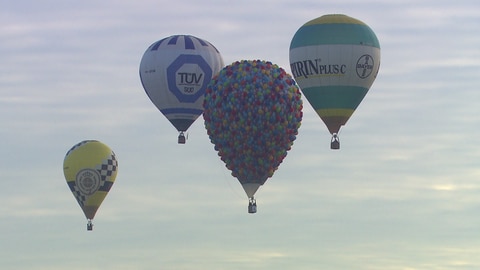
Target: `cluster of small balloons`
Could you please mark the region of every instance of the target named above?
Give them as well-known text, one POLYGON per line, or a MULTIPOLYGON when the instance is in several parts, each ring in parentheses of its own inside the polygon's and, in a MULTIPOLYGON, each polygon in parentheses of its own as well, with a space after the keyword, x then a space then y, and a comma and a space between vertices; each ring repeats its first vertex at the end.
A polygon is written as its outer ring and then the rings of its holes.
MULTIPOLYGON (((179 132, 178 143, 185 143, 184 133, 202 113, 210 140, 218 154, 242 185, 249 199, 249 213, 256 212, 255 192, 277 169, 295 140, 301 123, 303 107, 300 90, 293 78, 277 65, 261 60, 241 60, 224 67, 223 59, 216 47, 207 41, 190 35, 175 35, 159 40, 148 47, 141 60, 139 73, 142 84, 149 98, 179 132)), ((323 121, 332 135, 331 149, 339 149, 338 132, 347 122, 374 82, 380 66, 380 44, 373 30, 360 20, 341 14, 328 14, 309 21, 297 30, 291 41, 289 57, 292 74, 302 89, 303 94, 323 121)), ((91 221, 114 181, 118 164, 113 152, 105 145, 97 141, 84 141, 74 146, 67 154, 64 161, 64 172, 67 183, 89 221, 87 228, 92 229, 91 221)))
POLYGON ((241 60, 225 67, 211 81, 207 87, 203 104, 205 125, 210 139, 227 168, 231 170, 234 177, 238 178, 240 182, 255 182, 263 185, 267 178, 271 177, 282 161, 295 140, 301 123, 303 106, 300 91, 292 77, 277 65, 267 61, 257 60, 241 60))

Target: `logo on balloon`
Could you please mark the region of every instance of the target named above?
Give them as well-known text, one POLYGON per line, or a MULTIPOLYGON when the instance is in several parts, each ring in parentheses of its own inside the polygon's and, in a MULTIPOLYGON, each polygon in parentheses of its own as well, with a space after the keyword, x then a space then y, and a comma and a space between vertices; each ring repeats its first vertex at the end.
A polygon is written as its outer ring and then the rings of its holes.
POLYGON ((97 170, 90 169, 83 169, 77 173, 75 183, 81 193, 85 195, 91 195, 97 191, 99 189, 101 180, 100 182, 101 177, 97 170))
POLYGON ((346 74, 347 70, 347 66, 344 64, 321 64, 322 59, 318 58, 313 60, 306 60, 294 62, 290 65, 293 74, 295 78, 302 77, 306 79, 312 76, 337 75, 342 75, 346 74))
POLYGON ((206 88, 212 76, 212 70, 206 61, 199 55, 189 55, 183 54, 176 58, 167 68, 167 81, 169 90, 175 95, 180 102, 184 102, 193 103, 203 96, 206 88))
POLYGON ((373 70, 374 62, 374 61, 371 55, 366 54, 364 55, 363 55, 357 60, 356 69, 357 74, 360 78, 364 79, 368 77, 369 77, 373 70))

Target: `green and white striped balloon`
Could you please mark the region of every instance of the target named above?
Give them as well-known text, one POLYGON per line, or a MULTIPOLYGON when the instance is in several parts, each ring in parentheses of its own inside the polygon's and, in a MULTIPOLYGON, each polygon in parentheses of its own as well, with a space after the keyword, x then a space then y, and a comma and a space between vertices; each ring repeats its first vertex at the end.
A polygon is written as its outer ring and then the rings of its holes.
POLYGON ((365 96, 376 78, 380 64, 380 47, 378 39, 372 29, 360 20, 345 15, 335 14, 333 15, 325 15, 308 22, 298 29, 293 38, 290 45, 290 62, 292 74, 300 87, 304 95, 323 121, 335 139, 341 127, 346 123, 365 96))

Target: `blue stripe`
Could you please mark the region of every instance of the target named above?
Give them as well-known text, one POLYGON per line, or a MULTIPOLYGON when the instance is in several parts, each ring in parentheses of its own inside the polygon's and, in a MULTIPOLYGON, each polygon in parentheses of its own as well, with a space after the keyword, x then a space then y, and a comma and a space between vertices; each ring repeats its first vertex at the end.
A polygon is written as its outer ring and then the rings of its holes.
POLYGON ((185 49, 190 50, 195 50, 195 45, 193 41, 193 39, 197 40, 201 45, 202 46, 209 47, 209 46, 213 48, 217 53, 220 53, 217 48, 208 42, 199 38, 193 36, 181 35, 174 35, 176 36, 171 36, 160 40, 151 45, 149 50, 152 51, 156 51, 160 47, 163 42, 168 39, 168 45, 176 45, 179 37, 184 37, 185 45, 185 49))
POLYGON ((158 50, 158 48, 165 39, 166 41, 166 38, 163 39, 159 41, 158 41, 151 46, 151 51, 158 50))
POLYGON ((162 114, 166 115, 169 114, 184 114, 201 115, 203 112, 204 111, 200 109, 186 108, 168 108, 166 109, 161 109, 162 114))
POLYGON ((206 44, 208 43, 203 40, 199 38, 196 38, 197 41, 203 46, 209 46, 209 44, 206 44))
POLYGON ((194 50, 195 48, 194 44, 190 36, 184 36, 185 44, 185 49, 187 50, 191 49, 189 50, 194 50))
POLYGON ((220 53, 216 47, 207 41, 204 40, 196 37, 190 36, 196 39, 202 46, 209 47, 209 46, 213 48, 217 53, 220 53))
POLYGON ((178 35, 176 36, 172 36, 168 43, 168 45, 175 45, 177 42, 177 40, 179 36, 178 35))

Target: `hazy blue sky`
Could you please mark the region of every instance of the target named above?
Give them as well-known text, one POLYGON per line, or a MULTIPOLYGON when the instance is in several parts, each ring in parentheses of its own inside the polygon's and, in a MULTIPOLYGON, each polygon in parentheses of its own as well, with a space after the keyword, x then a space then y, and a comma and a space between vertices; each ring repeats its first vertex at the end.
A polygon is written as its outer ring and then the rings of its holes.
POLYGON ((213 270, 234 269, 413 270, 480 269, 480 105, 480 4, 477 0, 303 1, 193 1, 68 1, 18 1, 0 0, 0 250, 0 269, 70 269, 119 270, 124 269, 213 270), (244 59, 260 59, 272 61, 290 72, 288 57, 290 41, 297 29, 307 21, 329 13, 342 13, 364 21, 376 32, 382 51, 382 63, 377 79, 364 100, 340 134, 343 149, 336 151, 329 150, 330 134, 305 99, 303 124, 293 147, 277 172, 257 193, 258 214, 247 214, 247 199, 242 188, 219 159, 207 135, 201 118, 190 127, 187 145, 177 145, 177 132, 149 100, 141 85, 138 72, 141 56, 151 43, 174 34, 190 34, 207 40, 216 46, 227 64, 244 59), (109 145, 117 154, 119 169, 117 180, 96 216, 94 230, 87 233, 83 213, 65 183, 62 168, 63 158, 70 147, 84 139, 97 139, 109 145))

